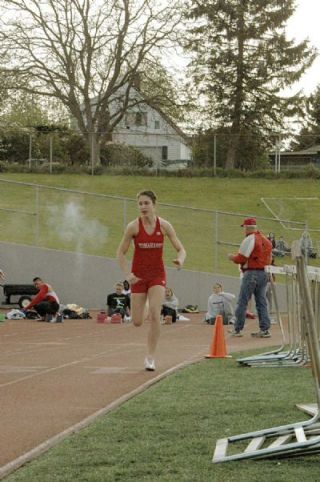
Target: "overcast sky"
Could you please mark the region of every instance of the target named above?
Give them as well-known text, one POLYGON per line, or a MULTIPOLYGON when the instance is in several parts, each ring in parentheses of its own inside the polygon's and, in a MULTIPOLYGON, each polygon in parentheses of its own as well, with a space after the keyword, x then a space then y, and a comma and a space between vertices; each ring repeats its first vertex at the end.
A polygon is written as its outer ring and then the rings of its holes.
MULTIPOLYGON (((307 95, 314 91, 320 83, 320 0, 296 0, 296 11, 287 24, 287 33, 289 38, 295 38, 298 42, 308 38, 311 44, 318 49, 318 57, 314 62, 312 66, 296 85, 294 87, 294 92, 301 89, 307 95)), ((181 52, 178 54, 173 52, 170 54, 166 53, 166 65, 173 68, 173 70, 177 71, 177 69, 186 67, 188 57, 181 52)), ((176 78, 179 78, 179 73, 176 72, 176 78)))
POLYGON ((313 65, 302 78, 299 83, 299 88, 303 89, 306 94, 310 94, 320 83, 320 4, 320 0, 296 0, 297 9, 295 14, 293 15, 288 23, 287 36, 294 37, 299 41, 308 38, 313 46, 317 48, 319 52, 318 58, 315 60, 313 65))

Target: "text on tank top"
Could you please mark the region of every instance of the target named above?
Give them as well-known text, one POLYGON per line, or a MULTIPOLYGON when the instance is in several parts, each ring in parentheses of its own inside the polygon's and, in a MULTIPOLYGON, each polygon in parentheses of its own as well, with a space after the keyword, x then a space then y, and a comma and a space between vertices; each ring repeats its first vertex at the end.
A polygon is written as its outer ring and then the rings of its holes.
POLYGON ((141 218, 138 218, 139 224, 139 229, 137 234, 134 238, 134 243, 135 249, 132 264, 132 272, 141 279, 152 279, 164 274, 163 252, 164 236, 161 230, 160 219, 157 217, 154 231, 150 234, 147 233, 143 225, 141 218))

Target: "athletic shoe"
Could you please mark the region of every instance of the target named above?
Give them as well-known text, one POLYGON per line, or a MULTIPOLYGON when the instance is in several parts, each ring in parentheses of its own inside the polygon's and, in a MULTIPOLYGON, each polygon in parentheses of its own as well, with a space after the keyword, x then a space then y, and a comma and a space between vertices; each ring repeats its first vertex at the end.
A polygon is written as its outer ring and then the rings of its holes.
POLYGON ((277 324, 279 323, 273 318, 270 318, 271 325, 272 324, 274 325, 277 324))
POLYGON ((236 337, 241 337, 244 335, 240 332, 242 331, 236 330, 234 328, 227 331, 233 336, 236 337))
POLYGON ((155 369, 155 362, 154 358, 153 358, 149 356, 145 358, 144 363, 145 370, 150 371, 154 371, 155 369))
POLYGON ((255 332, 251 333, 251 336, 259 338, 270 338, 271 336, 270 332, 267 330, 264 331, 260 330, 259 332, 255 332))

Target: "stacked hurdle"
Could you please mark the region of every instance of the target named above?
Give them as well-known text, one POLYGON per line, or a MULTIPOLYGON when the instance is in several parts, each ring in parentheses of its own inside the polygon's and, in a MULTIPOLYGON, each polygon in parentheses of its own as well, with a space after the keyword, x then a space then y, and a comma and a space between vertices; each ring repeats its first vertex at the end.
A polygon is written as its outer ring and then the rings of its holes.
MULTIPOLYGON (((282 367, 286 366, 291 367, 300 367, 305 365, 310 362, 307 340, 305 336, 307 327, 303 316, 300 289, 296 264, 291 266, 284 266, 280 268, 272 266, 266 268, 269 273, 280 275, 284 275, 286 280, 286 302, 288 309, 288 331, 286 336, 284 332, 284 328, 281 316, 279 312, 276 290, 272 284, 272 288, 276 311, 277 318, 282 334, 282 345, 276 350, 251 357, 241 358, 237 360, 240 365, 255 367, 282 367), (288 350, 284 350, 286 337, 289 345, 288 350)), ((320 268, 310 267, 306 267, 312 296, 312 303, 316 320, 318 320, 317 327, 318 332, 320 332, 319 325, 319 306, 320 272, 320 268)))
MULTIPOLYGON (((292 339, 292 344, 287 352, 286 357, 293 349, 297 360, 310 360, 312 367, 312 371, 316 392, 317 402, 313 417, 307 421, 300 422, 248 433, 232 436, 217 441, 212 461, 215 463, 246 459, 257 459, 308 455, 320 452, 320 362, 319 337, 319 310, 318 306, 319 300, 318 292, 320 277, 319 272, 312 269, 307 269, 303 256, 296 246, 296 262, 295 269, 290 269, 290 292, 295 294, 295 303, 291 306, 294 320, 294 326, 289 327, 295 331, 291 333, 292 339), (242 446, 246 443, 245 449, 231 455, 227 455, 229 445, 239 442, 242 446)), ((280 353, 264 354, 270 357, 274 356, 278 364, 280 359, 275 356, 280 353)), ((272 366, 274 362, 270 365, 267 361, 267 366, 272 366)), ((295 361, 292 356, 291 360, 295 361)))

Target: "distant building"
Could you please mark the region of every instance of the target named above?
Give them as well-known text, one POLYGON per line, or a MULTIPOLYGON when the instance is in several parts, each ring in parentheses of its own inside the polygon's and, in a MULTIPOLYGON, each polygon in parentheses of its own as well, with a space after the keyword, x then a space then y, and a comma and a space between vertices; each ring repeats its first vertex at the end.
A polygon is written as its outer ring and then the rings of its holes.
MULTIPOLYGON (((144 155, 152 159, 154 167, 165 167, 169 169, 187 167, 192 158, 192 153, 189 138, 166 114, 156 107, 153 107, 137 88, 132 87, 131 92, 132 98, 138 101, 137 105, 130 107, 112 133, 112 143, 129 145, 136 148, 144 155)), ((92 103, 94 107, 94 100, 92 103)))
POLYGON ((168 116, 160 110, 153 107, 146 103, 133 107, 127 112, 122 120, 117 126, 113 133, 113 142, 126 144, 134 147, 153 160, 155 164, 170 165, 174 161, 180 164, 191 162, 191 149, 189 139, 178 126, 174 124, 168 116))
MULTIPOLYGON (((308 148, 297 151, 286 151, 280 152, 280 162, 281 168, 287 168, 285 169, 296 168, 300 168, 304 167, 309 164, 313 164, 320 168, 320 144, 316 144, 308 148)), ((275 153, 269 155, 270 159, 274 166, 275 158, 275 153)))

